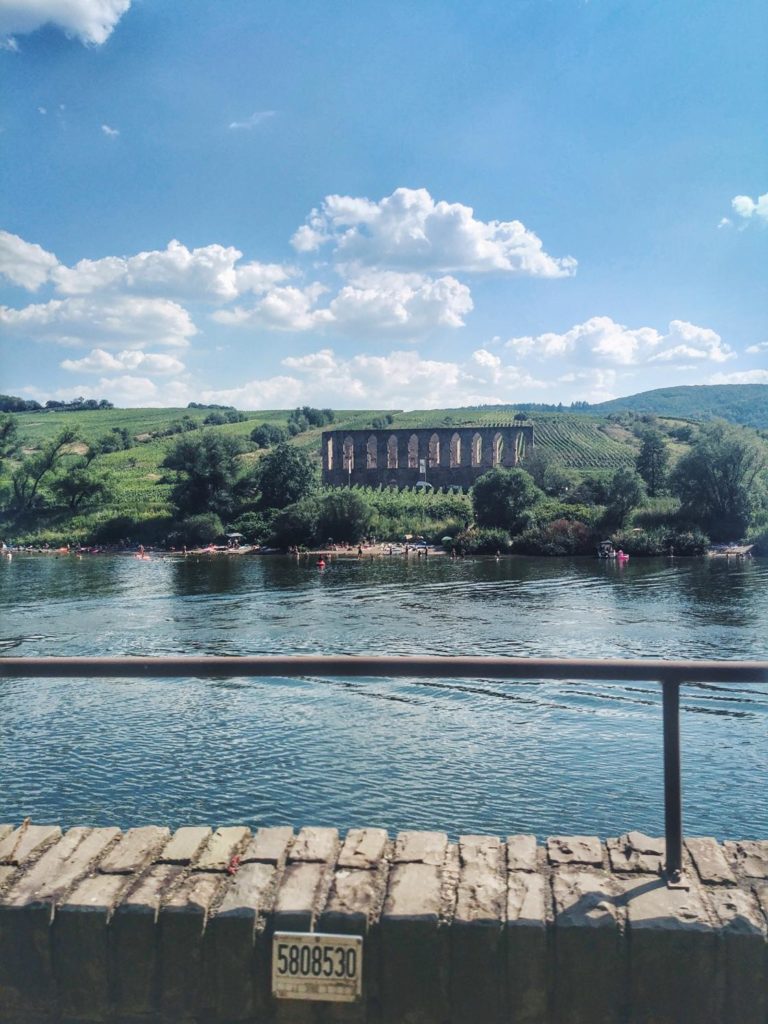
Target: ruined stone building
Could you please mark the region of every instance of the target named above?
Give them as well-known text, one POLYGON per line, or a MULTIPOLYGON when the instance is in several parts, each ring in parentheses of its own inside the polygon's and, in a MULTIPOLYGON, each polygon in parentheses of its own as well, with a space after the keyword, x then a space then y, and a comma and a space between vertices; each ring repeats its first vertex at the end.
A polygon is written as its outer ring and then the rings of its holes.
POLYGON ((525 453, 535 445, 533 425, 423 429, 345 430, 324 431, 322 435, 323 484, 334 486, 350 485, 406 487, 424 481, 436 487, 460 486, 467 489, 484 473, 495 466, 514 467, 524 461, 525 453))

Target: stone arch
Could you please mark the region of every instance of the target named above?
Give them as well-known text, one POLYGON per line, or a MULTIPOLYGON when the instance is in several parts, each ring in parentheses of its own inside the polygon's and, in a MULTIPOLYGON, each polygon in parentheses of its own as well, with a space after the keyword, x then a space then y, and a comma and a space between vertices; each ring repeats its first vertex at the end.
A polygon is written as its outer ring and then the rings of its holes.
POLYGON ((437 433, 433 433, 429 439, 428 448, 428 463, 430 467, 438 467, 440 464, 440 440, 437 433))
POLYGON ((366 449, 366 467, 368 470, 377 468, 378 464, 378 455, 377 451, 378 445, 378 440, 376 434, 371 434, 367 440, 366 449))
POLYGON ((343 441, 343 470, 349 473, 354 469, 355 462, 354 453, 354 442, 352 436, 346 436, 343 441))
POLYGON ((451 437, 450 443, 449 464, 451 468, 456 468, 461 466, 462 458, 462 445, 461 438, 457 431, 451 437))
POLYGON ((326 444, 326 455, 327 469, 331 471, 334 467, 334 450, 333 437, 328 437, 326 444))
POLYGON ((419 442, 417 434, 412 434, 408 441, 407 454, 408 452, 408 469, 419 469, 419 442))
POLYGON ((475 432, 472 438, 471 447, 471 465, 474 467, 479 467, 482 465, 483 455, 483 442, 481 434, 479 432, 475 432))
POLYGON ((494 436, 492 442, 492 464, 494 467, 503 465, 504 455, 504 440, 503 435, 498 431, 494 436))
POLYGON ((387 469, 398 469, 398 441, 396 435, 392 434, 389 438, 387 444, 387 469))

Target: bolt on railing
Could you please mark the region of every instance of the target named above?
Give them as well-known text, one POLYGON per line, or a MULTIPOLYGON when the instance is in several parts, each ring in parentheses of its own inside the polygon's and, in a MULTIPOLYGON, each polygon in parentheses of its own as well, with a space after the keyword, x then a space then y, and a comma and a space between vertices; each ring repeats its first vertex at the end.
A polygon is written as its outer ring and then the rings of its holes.
POLYGON ((680 730, 680 687, 684 684, 709 683, 768 683, 768 661, 672 661, 637 659, 591 659, 406 656, 330 656, 138 657, 52 657, 34 658, 0 657, 0 677, 53 678, 89 677, 98 678, 171 678, 294 677, 305 676, 375 678, 401 677, 418 678, 485 678, 513 682, 523 680, 589 680, 658 682, 662 688, 665 831, 665 875, 668 886, 684 886, 680 730))

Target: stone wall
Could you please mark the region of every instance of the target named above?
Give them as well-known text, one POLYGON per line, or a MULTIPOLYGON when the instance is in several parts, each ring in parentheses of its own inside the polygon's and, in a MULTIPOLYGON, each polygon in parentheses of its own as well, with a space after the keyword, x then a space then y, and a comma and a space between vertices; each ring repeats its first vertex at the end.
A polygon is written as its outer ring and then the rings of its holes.
POLYGON ((325 431, 322 435, 323 483, 332 486, 358 485, 411 487, 424 478, 435 487, 455 486, 470 487, 478 477, 496 465, 511 467, 518 465, 534 444, 534 427, 529 425, 498 427, 464 427, 458 428, 325 431))
POLYGON ((393 840, 381 829, 351 829, 343 839, 331 828, 226 828, 182 827, 172 835, 167 828, 60 828, 25 824, 16 829, 0 825, 0 1022, 232 1022, 386 1024, 622 1024, 765 1024, 768 1011, 768 842, 717 843, 711 838, 688 839, 684 860, 690 889, 668 889, 658 875, 664 843, 633 832, 602 844, 596 837, 553 837, 540 847, 532 836, 462 836, 456 844, 439 832, 402 832, 393 840), (354 1005, 275 1000, 270 993, 270 937, 274 930, 350 933, 364 936, 364 998, 354 1005))

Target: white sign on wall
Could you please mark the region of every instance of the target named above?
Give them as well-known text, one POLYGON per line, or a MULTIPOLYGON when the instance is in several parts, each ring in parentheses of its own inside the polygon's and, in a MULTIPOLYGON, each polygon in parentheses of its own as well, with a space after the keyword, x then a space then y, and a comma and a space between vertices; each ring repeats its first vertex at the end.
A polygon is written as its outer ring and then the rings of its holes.
POLYGON ((359 936, 309 933, 276 932, 273 937, 272 950, 272 993, 276 998, 306 1000, 353 1002, 360 997, 362 989, 362 953, 363 939, 359 936))

